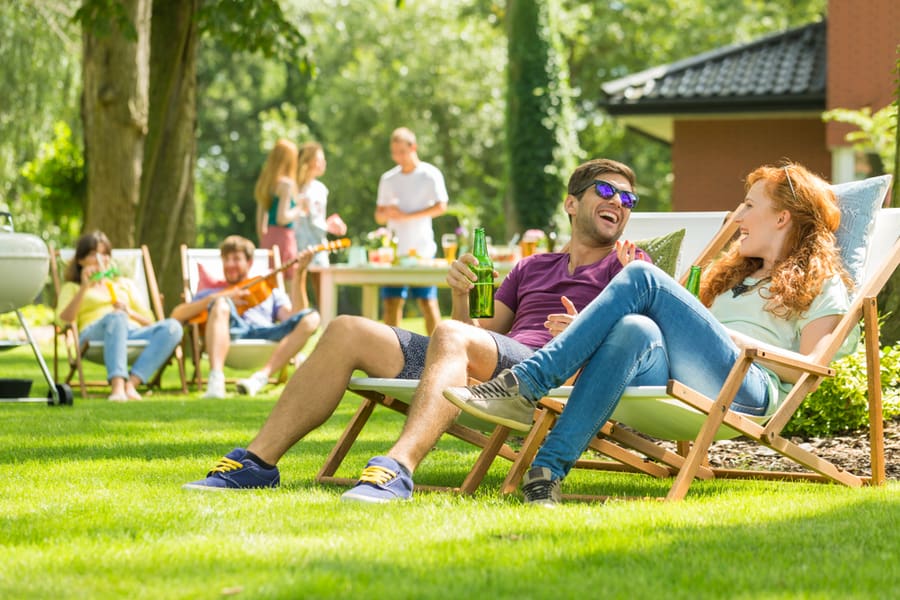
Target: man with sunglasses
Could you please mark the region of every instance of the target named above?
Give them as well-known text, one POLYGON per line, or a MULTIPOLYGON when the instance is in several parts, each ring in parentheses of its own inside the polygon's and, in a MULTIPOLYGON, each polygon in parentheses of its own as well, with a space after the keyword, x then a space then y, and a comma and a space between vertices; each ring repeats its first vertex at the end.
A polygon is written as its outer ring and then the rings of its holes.
POLYGON ((563 206, 572 226, 571 241, 562 253, 535 254, 518 262, 495 293, 495 317, 474 321, 468 317, 468 294, 475 278, 469 266, 476 262, 472 254, 465 254, 452 264, 446 280, 452 291, 452 319, 439 322, 431 338, 355 316, 340 316, 330 322, 313 352, 295 372, 256 438, 245 448, 235 448, 210 471, 205 479, 184 485, 194 489, 235 489, 279 486, 280 476, 276 463, 288 449, 328 419, 339 404, 354 370, 361 370, 371 377, 420 379, 401 436, 386 455, 371 458, 356 485, 341 496, 345 501, 382 502, 412 498, 412 473, 461 411, 441 395, 444 388, 465 385, 468 377, 485 381, 526 358, 565 328, 629 261, 650 259, 632 244, 618 241, 637 200, 634 172, 626 165, 607 159, 596 159, 580 165, 571 176, 563 206))

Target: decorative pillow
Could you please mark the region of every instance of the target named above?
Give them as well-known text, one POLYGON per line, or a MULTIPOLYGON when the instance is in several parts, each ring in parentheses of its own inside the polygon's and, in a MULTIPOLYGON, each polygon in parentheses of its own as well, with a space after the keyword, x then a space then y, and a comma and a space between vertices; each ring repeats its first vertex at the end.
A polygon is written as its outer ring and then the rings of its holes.
POLYGON ((656 237, 643 240, 634 241, 634 244, 649 254, 655 265, 674 277, 677 266, 678 258, 682 243, 686 230, 682 228, 671 233, 656 237))
POLYGON ((221 273, 221 269, 215 274, 208 272, 202 263, 198 263, 198 277, 197 292, 212 288, 213 289, 227 287, 228 284, 221 273))
POLYGON ((891 175, 883 175, 863 180, 832 185, 841 213, 841 222, 836 234, 837 241, 845 267, 858 286, 863 280, 869 240, 874 226, 874 216, 882 205, 891 181, 891 175))

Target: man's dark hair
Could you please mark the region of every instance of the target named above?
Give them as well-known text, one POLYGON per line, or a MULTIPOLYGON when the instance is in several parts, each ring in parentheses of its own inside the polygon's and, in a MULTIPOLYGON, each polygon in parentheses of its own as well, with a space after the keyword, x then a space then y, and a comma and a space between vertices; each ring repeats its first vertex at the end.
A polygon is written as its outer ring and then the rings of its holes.
POLYGON ((636 185, 636 180, 634 172, 630 167, 620 162, 609 159, 600 158, 588 161, 577 167, 571 176, 568 183, 567 193, 580 198, 583 193, 588 189, 593 180, 605 173, 613 173, 618 174, 626 178, 633 190, 636 185))
POLYGON ((255 250, 255 246, 250 240, 238 235, 231 235, 224 239, 220 246, 220 254, 223 259, 230 253, 239 252, 244 254, 248 261, 252 261, 255 250))

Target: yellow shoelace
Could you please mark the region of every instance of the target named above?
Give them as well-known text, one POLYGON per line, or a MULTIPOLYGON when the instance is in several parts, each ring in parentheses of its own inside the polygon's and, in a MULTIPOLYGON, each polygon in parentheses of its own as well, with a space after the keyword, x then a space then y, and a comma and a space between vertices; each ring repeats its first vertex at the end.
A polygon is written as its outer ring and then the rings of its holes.
POLYGON ((388 482, 397 476, 396 472, 390 470, 380 466, 368 466, 363 471, 360 477, 360 481, 378 485, 382 485, 388 482))
POLYGON ((222 457, 216 465, 212 469, 209 473, 224 473, 243 468, 243 464, 227 457, 222 457))

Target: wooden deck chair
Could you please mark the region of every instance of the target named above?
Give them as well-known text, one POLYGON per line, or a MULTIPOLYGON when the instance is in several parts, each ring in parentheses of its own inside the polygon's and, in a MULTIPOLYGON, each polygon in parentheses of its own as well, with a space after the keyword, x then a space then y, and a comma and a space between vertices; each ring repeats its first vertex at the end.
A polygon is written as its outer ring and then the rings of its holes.
MULTIPOLYGON (((214 283, 224 281, 220 250, 216 249, 189 248, 182 244, 180 248, 183 280, 183 290, 182 294, 184 301, 190 302, 196 293, 203 277, 214 283)), ((277 346, 278 342, 256 339, 232 340, 225 364, 230 368, 242 371, 251 372, 263 366, 269 359, 277 346)), ((192 380, 199 389, 205 382, 201 367, 203 348, 203 335, 199 325, 189 323, 188 330, 192 351, 193 371, 192 380)), ((281 266, 279 249, 256 249, 250 271, 248 275, 252 277, 264 275, 281 266)), ((276 275, 278 288, 285 290, 284 278, 281 272, 276 275)), ((277 375, 276 382, 283 382, 286 378, 286 368, 277 375)), ((228 383, 234 383, 234 379, 230 379, 228 383)))
MULTIPOLYGON (((882 398, 876 298, 879 292, 900 263, 900 208, 876 210, 870 213, 874 227, 861 263, 850 272, 859 282, 850 310, 840 321, 828 346, 807 362, 766 350, 746 349, 735 364, 716 399, 710 399, 673 379, 663 388, 641 387, 627 388, 618 406, 589 447, 609 460, 581 461, 576 466, 614 470, 641 472, 659 477, 676 476, 666 500, 684 499, 694 478, 753 478, 831 482, 856 487, 866 484, 879 485, 885 482, 882 398), (845 338, 861 319, 864 323, 864 340, 867 362, 870 433, 871 476, 849 473, 783 437, 780 433, 808 394, 814 391, 825 377, 834 376, 834 370, 829 365, 845 338), (768 418, 749 417, 729 409, 745 374, 753 361, 763 364, 780 365, 795 369, 801 375, 779 408, 768 418), (805 472, 767 471, 711 468, 706 458, 713 440, 732 438, 740 435, 772 449, 805 468, 805 472), (678 442, 678 452, 673 452, 634 433, 632 429, 655 438, 678 442)), ((542 410, 536 411, 536 421, 501 489, 504 494, 514 492, 543 441, 559 415, 571 390, 571 386, 554 389, 539 403, 542 410)), ((875 200, 883 198, 890 180, 883 177, 870 184, 877 189, 875 200)), ((576 499, 601 500, 606 496, 567 496, 576 499)), ((848 252, 841 252, 847 263, 848 252)), ((853 250, 859 259, 859 248, 853 250)))
MULTIPOLYGON (((83 360, 103 364, 104 342, 80 341, 77 327, 70 325, 57 325, 57 333, 54 343, 54 376, 59 382, 59 364, 61 357, 59 351, 59 342, 61 338, 64 343, 69 371, 64 381, 68 384, 77 372, 81 397, 87 397, 87 387, 105 387, 109 385, 106 380, 87 380, 84 375, 83 360)), ((161 295, 149 251, 145 244, 138 249, 114 249, 111 257, 122 273, 133 281, 147 306, 150 307, 157 321, 165 318, 161 295)), ((74 257, 75 253, 74 249, 53 249, 50 254, 50 271, 56 299, 61 288, 63 272, 66 266, 74 257)), ((182 344, 178 344, 174 351, 172 357, 178 366, 182 392, 187 393, 186 377, 182 344)), ((128 363, 132 363, 146 347, 148 342, 144 340, 128 341, 128 363)), ((165 364, 148 384, 149 387, 159 387, 165 364)))
MULTIPOLYGON (((682 272, 689 270, 690 263, 681 264, 682 239, 691 238, 690 250, 724 245, 718 238, 733 235, 734 227, 726 234, 721 228, 729 212, 694 212, 674 228, 671 219, 661 219, 659 214, 655 217, 633 215, 626 232, 627 239, 650 242, 661 253, 657 255, 650 251, 655 261, 665 260, 671 263, 671 271, 675 272, 677 262, 682 272)), ((315 478, 319 483, 351 485, 357 480, 334 476, 374 410, 379 405, 407 415, 409 404, 419 380, 406 380, 358 377, 352 379, 347 389, 364 399, 315 478)), ((507 427, 485 422, 462 413, 447 433, 482 449, 479 457, 459 487, 430 486, 417 484, 417 489, 436 490, 450 490, 465 494, 473 493, 479 486, 497 456, 514 462, 519 454, 506 443, 512 431, 507 427)))
MULTIPOLYGON (((408 414, 411 399, 418 385, 418 380, 358 377, 351 380, 348 390, 364 399, 316 476, 316 481, 323 484, 354 485, 358 479, 335 477, 336 472, 367 422, 376 406, 381 405, 404 415, 408 414)), ((463 413, 446 433, 482 449, 481 454, 460 486, 454 487, 416 484, 418 490, 454 491, 471 495, 478 487, 497 455, 513 462, 518 453, 506 443, 511 431, 508 427, 485 422, 463 413)))

